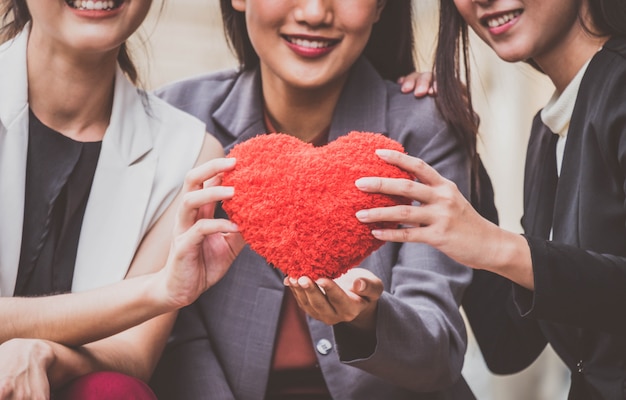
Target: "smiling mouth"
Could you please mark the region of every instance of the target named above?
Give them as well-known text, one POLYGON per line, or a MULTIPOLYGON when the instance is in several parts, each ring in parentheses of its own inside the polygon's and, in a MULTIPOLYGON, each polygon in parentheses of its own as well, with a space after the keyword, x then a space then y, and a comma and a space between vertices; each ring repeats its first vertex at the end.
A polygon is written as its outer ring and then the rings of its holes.
POLYGON ((489 28, 496 28, 502 26, 521 15, 523 11, 521 10, 515 10, 510 12, 489 18, 485 18, 482 22, 483 25, 489 28))
POLYGON ((66 3, 72 8, 79 10, 102 10, 106 11, 113 10, 121 6, 123 0, 66 0, 66 3))
POLYGON ((295 37, 284 35, 284 39, 293 44, 302 47, 312 49, 322 49, 330 47, 338 43, 340 40, 330 40, 303 38, 295 37))

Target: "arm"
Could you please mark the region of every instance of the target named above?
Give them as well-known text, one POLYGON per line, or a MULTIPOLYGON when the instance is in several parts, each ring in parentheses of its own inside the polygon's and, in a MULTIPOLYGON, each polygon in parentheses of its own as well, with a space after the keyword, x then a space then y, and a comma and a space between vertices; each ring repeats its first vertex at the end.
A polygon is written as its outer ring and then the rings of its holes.
MULTIPOLYGON (((221 172, 233 168, 234 162, 230 159, 216 159, 195 168, 188 173, 181 196, 166 212, 144 239, 137 253, 128 275, 132 277, 136 275, 147 274, 130 280, 144 282, 146 296, 164 299, 172 310, 177 309, 190 303, 205 290, 219 280, 243 246, 243 239, 236 232, 236 226, 226 220, 212 219, 215 202, 232 196, 232 189, 219 186, 221 172), (176 218, 174 241, 170 232, 176 218), (153 272, 163 264, 167 265, 158 272, 153 272), (167 251, 172 243, 169 256, 167 251)), ((98 370, 113 370, 147 380, 157 362, 175 318, 174 312, 147 321, 142 324, 113 336, 73 349, 54 344, 55 361, 48 373, 53 387, 61 385, 74 377, 98 370)), ((207 159, 221 155, 221 149, 212 138, 207 136, 210 146, 203 154, 207 159)), ((121 307, 120 314, 128 311, 125 307, 121 307)))
MULTIPOLYGON (((175 207, 171 206, 146 236, 131 267, 128 276, 133 278, 91 291, 33 298, 0 298, 0 314, 2 318, 0 325, 0 343, 16 337, 45 339, 71 346, 79 345, 97 340, 122 331, 163 313, 175 310, 177 305, 171 303, 171 299, 157 297, 153 290, 149 277, 136 277, 164 266, 167 255, 175 207), (104 319, 108 324, 101 324, 104 319)), ((199 162, 222 155, 221 146, 210 136, 204 143, 199 162)))
MULTIPOLYGON (((350 348, 349 335, 338 335, 338 347, 343 361, 402 386, 418 391, 430 391, 439 390, 450 385, 459 379, 466 349, 466 331, 459 309, 462 296, 472 277, 472 270, 455 262, 432 246, 413 243, 396 244, 397 257, 391 269, 390 286, 383 294, 378 303, 376 330, 376 349, 369 355, 347 352, 350 348)), ((468 157, 451 131, 444 126, 425 143, 420 143, 407 139, 406 151, 427 160, 439 173, 455 183, 465 196, 469 196, 471 183, 468 157)))
POLYGON ((511 374, 521 371, 530 365, 541 353, 548 343, 536 320, 522 317, 514 303, 512 294, 513 284, 507 279, 487 271, 476 270, 473 276, 472 282, 465 293, 462 305, 484 359, 490 371, 499 374, 511 374))
POLYGON ((379 155, 386 160, 416 174, 419 182, 413 182, 376 178, 365 178, 357 182, 358 187, 366 191, 404 195, 421 202, 419 207, 403 206, 361 211, 356 215, 362 222, 385 221, 395 221, 410 225, 404 229, 373 231, 378 239, 403 242, 408 241, 427 243, 437 248, 459 262, 476 269, 481 269, 501 275, 519 285, 518 304, 523 314, 582 327, 590 327, 616 333, 626 332, 626 321, 614 317, 625 300, 626 258, 614 255, 596 253, 576 247, 518 235, 500 228, 480 216, 458 192, 452 183, 442 177, 423 161, 403 154, 381 150, 379 155), (549 298, 543 297, 538 301, 531 292, 536 290, 549 298), (532 300, 539 307, 530 313, 532 300))

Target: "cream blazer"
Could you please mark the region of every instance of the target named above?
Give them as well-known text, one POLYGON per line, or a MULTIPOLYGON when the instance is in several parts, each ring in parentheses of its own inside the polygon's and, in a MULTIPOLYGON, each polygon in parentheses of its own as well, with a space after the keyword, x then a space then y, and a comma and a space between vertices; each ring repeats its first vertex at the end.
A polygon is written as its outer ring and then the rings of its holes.
MULTIPOLYGON (((116 282, 124 278, 142 238, 172 201, 181 187, 186 173, 195 163, 204 140, 205 128, 202 122, 135 88, 118 67, 115 84, 112 115, 103 139, 101 151, 83 221, 77 252, 72 291, 81 291, 116 282)), ((0 296, 13 296, 20 254, 23 224, 29 116, 26 52, 29 31, 29 26, 14 39, 0 46, 0 296)))

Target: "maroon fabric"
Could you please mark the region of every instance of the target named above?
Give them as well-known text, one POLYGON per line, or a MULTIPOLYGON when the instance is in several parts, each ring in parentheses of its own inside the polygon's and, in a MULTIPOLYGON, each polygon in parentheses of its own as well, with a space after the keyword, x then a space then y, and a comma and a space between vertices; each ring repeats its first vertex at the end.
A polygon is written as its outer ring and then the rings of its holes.
POLYGON ((53 396, 53 400, 157 400, 157 398, 147 384, 136 378, 116 372, 109 371, 92 373, 78 378, 71 382, 53 396))

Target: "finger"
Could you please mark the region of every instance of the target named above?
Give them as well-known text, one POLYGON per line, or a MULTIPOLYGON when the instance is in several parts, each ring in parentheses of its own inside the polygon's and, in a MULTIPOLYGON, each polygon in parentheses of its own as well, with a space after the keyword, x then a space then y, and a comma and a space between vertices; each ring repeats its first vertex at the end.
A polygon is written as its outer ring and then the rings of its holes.
POLYGON ((372 235, 381 241, 396 242, 428 243, 429 235, 427 232, 427 228, 417 227, 413 227, 409 228, 386 229, 378 230, 372 230, 372 235))
POLYGON ((300 308, 306 311, 309 306, 308 300, 306 294, 303 289, 299 286, 297 279, 288 276, 287 280, 290 288, 294 297, 300 308))
POLYGON ((214 203, 218 201, 225 200, 232 198, 234 194, 234 187, 214 186, 185 193, 178 211, 177 229, 182 230, 187 229, 194 224, 198 216, 199 209, 208 204, 214 203))
POLYGON ((378 300, 384 288, 381 279, 370 279, 366 277, 358 279, 354 281, 353 288, 353 292, 370 302, 378 300))
POLYGON ((422 97, 428 94, 433 82, 433 74, 429 72, 425 72, 418 75, 417 78, 415 88, 413 92, 415 97, 422 97))
POLYGON ((401 92, 405 93, 409 93, 414 90, 416 86, 416 82, 418 81, 421 74, 420 72, 413 72, 408 75, 398 78, 398 82, 401 86, 401 92))
POLYGON ((239 231, 237 225, 230 221, 225 219, 202 219, 195 222, 193 226, 176 238, 177 248, 181 251, 195 248, 201 244, 207 236, 216 233, 222 232, 235 233, 239 231))
POLYGON ((391 195, 399 196, 418 201, 421 203, 430 203, 433 199, 435 195, 433 189, 421 183, 402 178, 363 177, 357 180, 355 184, 360 190, 371 193, 381 193, 391 195))
POLYGON ((320 287, 308 277, 305 276, 298 279, 298 285, 302 288, 303 292, 306 297, 306 301, 314 311, 313 316, 318 315, 327 315, 330 313, 334 314, 335 310, 327 297, 329 293, 324 289, 324 294, 320 289, 320 287))
POLYGON ((184 192, 198 189, 204 187, 204 182, 209 180, 219 174, 233 169, 236 163, 236 158, 215 158, 192 169, 186 174, 183 189, 184 192))
POLYGON ((382 207, 364 210, 360 210, 355 214, 357 219, 363 223, 388 222, 395 222, 399 224, 407 225, 412 227, 432 225, 433 217, 432 213, 420 206, 404 205, 397 205, 399 206, 382 207))
POLYGON ((389 163, 397 166, 412 174, 420 181, 425 184, 432 186, 439 184, 445 181, 445 178, 440 175, 437 171, 421 159, 394 150, 384 149, 379 149, 375 152, 380 158, 389 163))
POLYGON ((347 292, 333 280, 323 278, 316 281, 317 285, 324 289, 327 299, 336 311, 345 313, 349 312, 354 301, 360 301, 361 299, 356 295, 350 296, 350 292, 347 292))

